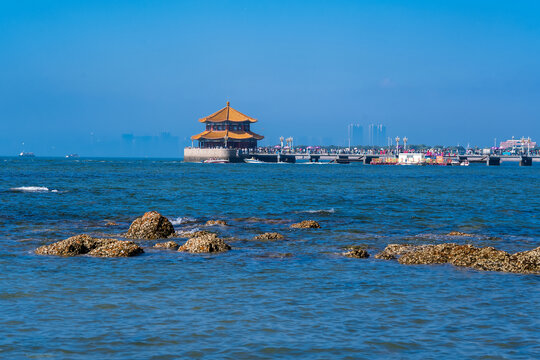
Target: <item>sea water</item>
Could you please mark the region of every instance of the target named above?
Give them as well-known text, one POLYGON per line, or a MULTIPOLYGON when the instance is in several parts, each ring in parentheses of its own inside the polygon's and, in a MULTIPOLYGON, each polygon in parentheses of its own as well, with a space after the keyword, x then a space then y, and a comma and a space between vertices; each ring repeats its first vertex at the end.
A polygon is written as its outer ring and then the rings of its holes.
POLYGON ((357 359, 418 358, 523 359, 540 358, 540 276, 487 272, 445 265, 402 265, 396 262, 374 259, 373 255, 390 243, 434 244, 444 242, 469 243, 514 252, 540 247, 540 166, 524 167, 505 163, 499 167, 472 165, 467 167, 268 164, 187 164, 177 160, 0 158, 0 358, 139 359, 213 358, 248 359, 291 358, 316 359, 343 358, 357 359), (154 209, 171 219, 177 231, 203 230, 206 219, 226 220, 230 226, 212 228, 229 242, 233 250, 219 254, 189 254, 151 248, 155 241, 142 241, 145 254, 131 258, 109 258, 36 256, 33 251, 36 247, 83 233, 101 237, 119 237, 136 217, 154 209), (372 256, 368 260, 342 257, 343 247, 363 244, 372 256), (320 222, 322 229, 290 230, 289 224, 308 218, 320 222), (253 241, 253 236, 270 230, 286 235, 282 241, 253 241), (475 234, 473 238, 453 238, 445 235, 452 230, 475 234), (119 226, 105 226, 111 220, 119 226))

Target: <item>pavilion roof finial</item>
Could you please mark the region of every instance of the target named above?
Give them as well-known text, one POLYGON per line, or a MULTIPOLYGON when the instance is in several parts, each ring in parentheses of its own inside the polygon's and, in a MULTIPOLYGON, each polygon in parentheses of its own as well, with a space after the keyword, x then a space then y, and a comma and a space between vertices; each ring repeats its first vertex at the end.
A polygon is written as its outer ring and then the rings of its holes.
POLYGON ((230 105, 230 102, 228 100, 227 102, 227 107, 231 106, 230 105))

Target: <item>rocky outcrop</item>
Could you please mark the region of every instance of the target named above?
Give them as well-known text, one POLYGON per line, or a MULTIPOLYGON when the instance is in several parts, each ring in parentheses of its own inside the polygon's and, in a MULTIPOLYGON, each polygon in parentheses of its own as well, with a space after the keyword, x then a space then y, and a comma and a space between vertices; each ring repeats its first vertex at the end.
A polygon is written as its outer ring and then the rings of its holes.
POLYGON ((349 247, 346 252, 342 253, 343 256, 355 258, 369 258, 369 254, 366 250, 361 247, 349 247))
POLYGON ((168 219, 155 211, 151 211, 146 213, 141 217, 134 220, 125 236, 128 238, 137 239, 142 239, 151 240, 170 237, 170 235, 174 234, 174 227, 168 219))
POLYGON ((474 237, 475 235, 467 233, 457 231, 453 231, 449 233, 448 232, 447 236, 451 236, 468 237, 474 237))
POLYGON ((106 222, 105 226, 118 226, 119 224, 113 221, 110 221, 106 222))
POLYGON ((209 220, 204 224, 207 226, 217 226, 215 225, 224 226, 228 226, 228 224, 223 220, 209 220))
POLYGON ((156 243, 154 246, 154 248, 165 249, 169 249, 176 250, 180 247, 179 246, 175 241, 166 241, 168 242, 156 243))
POLYGON ((317 222, 313 220, 304 220, 299 223, 295 223, 290 226, 292 228, 304 229, 313 228, 321 228, 321 227, 318 222, 317 222))
POLYGON ((256 236, 255 235, 254 240, 264 241, 271 240, 280 240, 284 239, 284 236, 283 235, 276 232, 268 232, 256 236))
POLYGON ((36 249, 35 253, 39 255, 74 256, 86 254, 93 256, 104 257, 125 257, 137 255, 143 253, 143 249, 131 241, 122 241, 115 239, 104 239, 94 238, 88 235, 84 234, 71 237, 67 239, 51 244, 42 246, 36 249))
POLYGON ((477 248, 471 245, 460 245, 452 243, 447 243, 443 244, 414 246, 410 245, 392 244, 388 245, 384 251, 374 257, 381 259, 394 259, 398 258, 398 262, 402 264, 438 264, 449 263, 457 266, 468 267, 479 270, 490 271, 496 271, 520 273, 540 273, 540 247, 532 250, 512 254, 490 247, 477 248))
POLYGON ((205 253, 222 252, 230 250, 231 248, 222 238, 218 238, 216 234, 211 233, 211 234, 201 236, 189 239, 186 243, 179 248, 178 251, 194 253, 205 253))
POLYGON ((376 260, 377 259, 381 259, 388 260, 397 259, 398 256, 400 256, 409 251, 411 251, 418 246, 414 246, 406 244, 390 244, 386 246, 386 247, 383 251, 375 255, 376 260))

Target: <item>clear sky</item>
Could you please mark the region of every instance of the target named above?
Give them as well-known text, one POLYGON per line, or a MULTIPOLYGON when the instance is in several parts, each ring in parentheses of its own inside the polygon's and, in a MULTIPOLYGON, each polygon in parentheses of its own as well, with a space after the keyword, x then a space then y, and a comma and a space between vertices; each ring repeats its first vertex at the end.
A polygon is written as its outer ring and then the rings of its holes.
MULTIPOLYGON (((54 1, 1 0, 0 5, 0 155, 13 155, 23 150, 42 155, 60 155, 77 152, 82 155, 131 155, 122 144, 122 134, 144 137, 178 138, 183 146, 190 136, 203 130, 197 119, 222 108, 229 99, 233 107, 260 120, 252 129, 266 136, 265 144, 276 144, 280 135, 294 137, 299 142, 346 144, 348 123, 385 123, 389 136, 407 136, 410 143, 493 146, 494 139, 528 136, 540 141, 540 1, 409 0, 405 1, 119 1, 54 1)), ((157 140, 152 153, 137 155, 177 156, 174 149, 157 140)))

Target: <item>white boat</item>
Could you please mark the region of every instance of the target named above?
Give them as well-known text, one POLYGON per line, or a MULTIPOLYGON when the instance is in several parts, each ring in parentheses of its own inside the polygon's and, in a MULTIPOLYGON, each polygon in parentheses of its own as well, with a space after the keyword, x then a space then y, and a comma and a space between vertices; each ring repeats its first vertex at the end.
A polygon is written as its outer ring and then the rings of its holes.
POLYGON ((451 161, 451 165, 453 166, 457 166, 462 164, 460 163, 459 160, 454 159, 451 161))
POLYGON ((32 152, 21 152, 19 155, 19 157, 35 157, 35 154, 32 152))
POLYGON ((460 163, 460 166, 469 166, 469 162, 468 160, 464 160, 464 161, 460 163))
POLYGON ((254 158, 250 158, 248 159, 244 159, 244 162, 247 163, 253 164, 256 163, 256 164, 265 163, 265 162, 254 158))
POLYGON ((204 160, 203 163, 229 163, 229 160, 223 159, 206 159, 208 160, 204 160))

